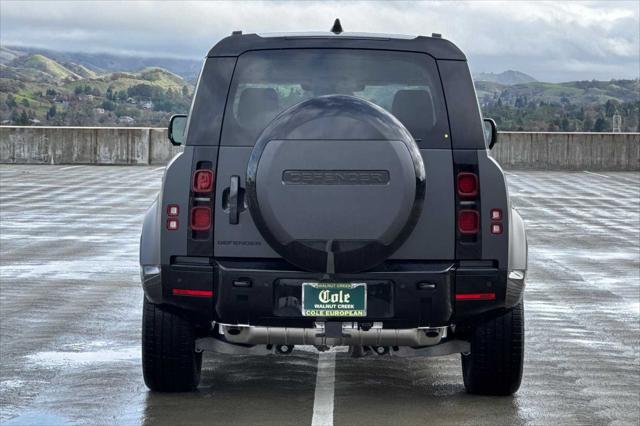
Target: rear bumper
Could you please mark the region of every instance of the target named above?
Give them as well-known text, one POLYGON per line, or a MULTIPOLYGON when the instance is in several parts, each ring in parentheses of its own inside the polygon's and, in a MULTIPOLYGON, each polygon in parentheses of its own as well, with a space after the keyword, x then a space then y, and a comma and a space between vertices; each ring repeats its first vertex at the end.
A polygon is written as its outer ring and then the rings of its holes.
MULTIPOLYGON (((143 287, 148 299, 154 303, 172 305, 195 315, 203 321, 213 321, 223 324, 302 328, 313 329, 318 321, 324 321, 324 318, 304 317, 301 311, 301 282, 323 280, 323 274, 298 271, 283 262, 212 260, 208 258, 179 258, 172 264, 163 266, 159 275, 143 277, 143 287), (196 289, 197 297, 176 294, 175 289, 196 289)), ((422 327, 439 327, 464 323, 486 313, 512 306, 521 299, 525 280, 508 279, 507 272, 494 267, 491 261, 472 262, 389 262, 374 270, 358 274, 338 274, 330 279, 345 282, 366 282, 369 307, 365 318, 331 318, 325 320, 339 322, 356 321, 362 323, 382 322, 384 329, 408 329, 422 327), (457 299, 459 294, 493 294, 490 299, 457 299)))

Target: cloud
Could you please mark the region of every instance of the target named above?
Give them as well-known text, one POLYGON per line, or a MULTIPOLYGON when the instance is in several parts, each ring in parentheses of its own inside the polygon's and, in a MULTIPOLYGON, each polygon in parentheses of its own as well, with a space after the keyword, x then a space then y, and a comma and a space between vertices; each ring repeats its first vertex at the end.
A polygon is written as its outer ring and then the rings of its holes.
POLYGON ((149 56, 167 56, 185 58, 201 58, 216 41, 238 29, 248 32, 264 32, 328 30, 335 17, 340 17, 346 31, 422 34, 440 33, 457 44, 467 53, 473 70, 498 72, 507 69, 515 69, 529 73, 537 78, 550 81, 584 79, 637 78, 640 73, 639 1, 561 2, 231 2, 155 2, 111 1, 71 2, 56 1, 32 2, 1 0, 0 5, 0 40, 3 45, 39 46, 58 50, 121 53, 149 56))

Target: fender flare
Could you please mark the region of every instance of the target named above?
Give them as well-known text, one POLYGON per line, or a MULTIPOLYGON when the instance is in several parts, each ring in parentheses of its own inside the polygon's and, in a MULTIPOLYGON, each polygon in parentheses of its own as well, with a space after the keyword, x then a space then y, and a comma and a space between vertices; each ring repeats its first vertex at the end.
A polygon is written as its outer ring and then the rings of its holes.
POLYGON ((140 240, 139 257, 139 261, 141 269, 141 280, 143 289, 147 298, 154 303, 161 303, 162 299, 162 289, 160 267, 161 269, 161 257, 160 234, 161 230, 160 221, 160 212, 158 208, 159 203, 157 196, 154 201, 145 214, 140 240))
POLYGON ((509 226, 509 255, 507 277, 506 307, 512 307, 519 303, 522 299, 525 287, 525 280, 528 263, 528 244, 526 236, 526 229, 524 221, 515 209, 511 207, 509 226))
POLYGON ((511 215, 509 225, 509 253, 508 270, 511 271, 517 270, 522 271, 526 271, 527 269, 528 245, 526 235, 526 228, 523 220, 517 211, 513 208, 511 208, 511 215))

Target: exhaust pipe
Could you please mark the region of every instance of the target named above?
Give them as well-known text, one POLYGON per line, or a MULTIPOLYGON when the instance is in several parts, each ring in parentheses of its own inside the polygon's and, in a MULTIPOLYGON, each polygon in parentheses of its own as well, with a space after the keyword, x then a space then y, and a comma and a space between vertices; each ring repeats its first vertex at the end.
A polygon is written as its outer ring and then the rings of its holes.
POLYGON ((389 354, 389 347, 387 346, 373 346, 371 347, 376 354, 381 356, 389 354))
POLYGON ((285 355, 291 354, 294 348, 294 345, 288 345, 284 344, 286 345, 277 345, 276 348, 276 353, 280 354, 285 355))

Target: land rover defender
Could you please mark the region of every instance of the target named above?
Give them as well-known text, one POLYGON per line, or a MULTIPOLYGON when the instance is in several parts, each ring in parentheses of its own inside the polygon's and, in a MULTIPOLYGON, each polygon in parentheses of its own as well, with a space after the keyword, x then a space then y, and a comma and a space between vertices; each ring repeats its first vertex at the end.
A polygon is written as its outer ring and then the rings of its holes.
POLYGON ((507 395, 517 391, 522 378, 524 342, 523 294, 527 262, 527 246, 523 220, 511 206, 503 171, 488 153, 498 138, 494 121, 482 117, 465 56, 456 46, 435 33, 430 38, 338 32, 291 34, 233 34, 212 47, 203 63, 189 116, 174 116, 169 126, 169 139, 184 148, 166 167, 160 192, 144 218, 140 247, 141 280, 145 295, 142 334, 142 365, 146 386, 156 391, 187 391, 198 387, 203 352, 287 355, 298 345, 314 346, 321 351, 333 346, 348 346, 353 356, 435 356, 460 353, 464 385, 470 393, 507 395))

